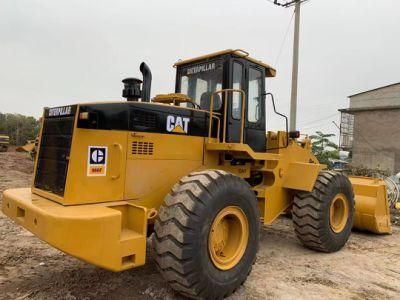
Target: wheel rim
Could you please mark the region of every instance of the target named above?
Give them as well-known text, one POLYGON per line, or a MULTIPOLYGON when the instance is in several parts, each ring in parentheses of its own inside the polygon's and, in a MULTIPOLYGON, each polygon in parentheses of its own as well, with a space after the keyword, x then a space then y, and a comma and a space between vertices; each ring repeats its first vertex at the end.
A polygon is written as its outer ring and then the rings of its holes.
POLYGON ((339 233, 342 232, 345 227, 347 223, 349 211, 349 205, 347 199, 347 197, 343 194, 341 193, 336 195, 334 199, 332 201, 330 207, 330 224, 331 228, 335 233, 339 233))
POLYGON ((236 206, 228 206, 221 210, 215 218, 210 229, 208 243, 208 249, 210 257, 213 263, 218 269, 227 270, 235 267, 244 254, 247 247, 249 234, 249 227, 247 218, 242 209, 236 206))

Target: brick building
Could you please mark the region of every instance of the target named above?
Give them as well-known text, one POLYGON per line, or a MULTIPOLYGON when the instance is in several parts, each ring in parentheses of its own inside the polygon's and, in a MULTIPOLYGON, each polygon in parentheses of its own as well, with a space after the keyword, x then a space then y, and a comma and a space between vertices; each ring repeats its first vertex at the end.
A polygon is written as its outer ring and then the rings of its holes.
POLYGON ((393 173, 400 173, 400 83, 394 84, 363 92, 349 96, 350 103, 349 108, 338 110, 342 113, 341 120, 340 148, 344 150, 350 151, 352 158, 352 164, 356 166, 362 166, 370 168, 377 168, 388 170, 393 173))

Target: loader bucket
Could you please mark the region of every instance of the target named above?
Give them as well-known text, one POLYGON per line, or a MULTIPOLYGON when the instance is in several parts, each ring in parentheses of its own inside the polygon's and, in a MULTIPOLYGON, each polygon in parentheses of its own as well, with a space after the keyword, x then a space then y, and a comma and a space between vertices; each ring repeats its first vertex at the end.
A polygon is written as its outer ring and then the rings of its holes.
POLYGON ((34 150, 35 146, 35 142, 33 139, 32 141, 28 141, 25 145, 17 147, 16 150, 18 152, 30 152, 34 150))
POLYGON ((391 233, 392 229, 391 228, 389 205, 387 198, 386 184, 382 179, 362 177, 357 177, 349 176, 349 179, 352 184, 355 196, 355 205, 354 222, 353 227, 364 231, 368 231, 379 234, 391 233))

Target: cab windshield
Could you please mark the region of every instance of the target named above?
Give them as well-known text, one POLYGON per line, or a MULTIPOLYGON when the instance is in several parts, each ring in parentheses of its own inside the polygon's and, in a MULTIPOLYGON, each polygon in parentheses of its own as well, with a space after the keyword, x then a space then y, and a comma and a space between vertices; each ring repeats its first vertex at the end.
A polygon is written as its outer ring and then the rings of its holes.
POLYGON ((209 101, 212 93, 218 90, 222 89, 223 70, 223 66, 222 61, 218 60, 205 63, 199 63, 188 66, 186 66, 180 70, 180 93, 184 94, 193 99, 201 108, 204 103, 209 101))

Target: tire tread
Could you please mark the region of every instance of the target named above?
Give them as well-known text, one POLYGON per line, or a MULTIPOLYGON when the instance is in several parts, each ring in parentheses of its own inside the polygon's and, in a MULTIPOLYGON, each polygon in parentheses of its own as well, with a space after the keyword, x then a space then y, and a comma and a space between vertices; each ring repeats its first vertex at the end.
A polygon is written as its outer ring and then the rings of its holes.
POLYGON ((221 291, 210 291, 198 275, 198 267, 191 258, 190 254, 193 250, 194 231, 199 217, 196 212, 200 205, 206 207, 211 198, 213 191, 217 188, 216 181, 219 180, 219 184, 225 185, 228 180, 240 180, 241 184, 245 183, 249 189, 250 187, 245 181, 227 172, 218 170, 204 170, 206 171, 194 172, 184 177, 176 184, 172 187, 171 191, 166 197, 164 203, 160 208, 158 217, 155 222, 155 232, 153 240, 156 256, 156 264, 162 275, 173 289, 185 296, 191 298, 211 298, 218 299, 224 296, 229 296, 237 287, 223 291, 224 295, 220 295, 221 291))
MULTIPOLYGON (((350 185, 352 198, 349 200, 352 207, 350 216, 352 221, 354 206, 354 195, 349 181, 343 174, 330 171, 322 171, 319 175, 315 183, 314 189, 310 192, 299 192, 294 198, 292 213, 295 232, 300 241, 307 247, 322 252, 333 252, 338 250, 344 245, 339 245, 332 242, 329 237, 327 232, 326 223, 324 219, 324 211, 326 211, 328 203, 326 203, 329 196, 330 188, 335 185, 341 185, 346 186, 350 185)), ((349 236, 346 236, 344 242, 346 242, 349 236)))

